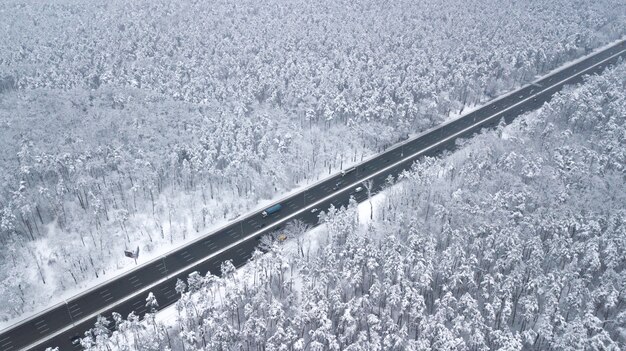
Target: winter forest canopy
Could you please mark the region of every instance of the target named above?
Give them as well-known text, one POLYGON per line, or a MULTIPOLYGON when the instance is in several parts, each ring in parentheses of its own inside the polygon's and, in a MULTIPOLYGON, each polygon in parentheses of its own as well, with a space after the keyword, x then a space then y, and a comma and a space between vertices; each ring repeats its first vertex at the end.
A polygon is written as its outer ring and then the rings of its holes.
MULTIPOLYGON (((626 180, 624 174, 626 163, 626 63, 556 97, 539 111, 522 117, 509 126, 489 131, 466 142, 461 149, 440 159, 425 158, 395 180, 376 207, 373 222, 358 213, 355 204, 338 210, 333 208, 319 217, 324 224, 317 236, 302 233, 303 227, 294 225, 286 229, 294 239, 288 242, 272 241, 266 255, 257 254, 239 274, 229 262, 222 265, 223 276, 192 274, 176 287, 182 298, 176 303, 175 321, 158 322, 151 313, 142 320, 131 314, 127 320, 116 314, 113 321, 101 320, 82 342, 88 350, 355 350, 618 350, 626 347, 626 180), (111 335, 104 326, 113 322, 118 330, 111 335)), ((145 305, 153 306, 159 302, 148 298, 145 305)))
POLYGON ((625 34, 626 12, 615 10, 613 1, 531 1, 506 4, 491 0, 407 1, 216 1, 209 4, 197 1, 109 1, 104 4, 60 0, 43 4, 20 0, 7 0, 0 3, 0 217, 0 298, 8 303, 0 305, 1 321, 38 309, 60 294, 133 264, 122 256, 123 249, 139 245, 146 254, 174 245, 264 200, 342 167, 510 89, 625 34))

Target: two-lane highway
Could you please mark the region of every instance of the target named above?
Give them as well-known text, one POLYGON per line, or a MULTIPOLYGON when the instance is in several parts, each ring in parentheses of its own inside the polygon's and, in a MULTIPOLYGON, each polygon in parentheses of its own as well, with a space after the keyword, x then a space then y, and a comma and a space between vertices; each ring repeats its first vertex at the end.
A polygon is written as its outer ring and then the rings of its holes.
POLYGON ((317 225, 317 213, 311 213, 311 209, 326 210, 331 204, 337 207, 348 204, 351 195, 358 201, 367 200, 367 190, 355 191, 365 180, 372 180, 372 192, 378 192, 384 185, 388 176, 395 176, 409 168, 414 161, 424 156, 434 156, 446 149, 454 149, 456 139, 469 137, 483 128, 495 125, 501 120, 508 122, 523 113, 537 108, 547 101, 565 85, 581 82, 583 75, 597 73, 626 55, 626 42, 622 41, 574 64, 493 101, 486 106, 394 146, 388 150, 357 165, 349 172, 334 175, 279 201, 282 206, 281 210, 265 218, 258 212, 252 213, 163 256, 155 259, 120 276, 86 291, 63 303, 56 305, 5 330, 0 333, 0 351, 12 351, 22 349, 43 350, 47 347, 59 346, 61 350, 80 349, 70 343, 71 338, 93 327, 97 315, 101 314, 110 319, 112 311, 125 316, 132 312, 140 316, 146 312, 145 301, 148 292, 154 292, 161 309, 170 305, 178 299, 175 287, 177 279, 184 279, 193 272, 220 274, 220 263, 230 259, 237 268, 247 262, 258 243, 257 239, 289 221, 297 219, 311 225, 317 225))

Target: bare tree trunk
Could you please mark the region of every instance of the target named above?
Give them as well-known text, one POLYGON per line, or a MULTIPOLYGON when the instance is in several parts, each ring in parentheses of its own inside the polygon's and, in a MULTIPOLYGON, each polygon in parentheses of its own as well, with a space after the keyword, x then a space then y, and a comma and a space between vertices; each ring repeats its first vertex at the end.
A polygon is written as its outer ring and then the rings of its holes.
POLYGON ((35 253, 32 251, 30 251, 31 255, 32 255, 35 262, 37 266, 38 270, 38 272, 43 283, 45 286, 46 282, 45 277, 44 277, 42 268, 39 262, 39 260, 35 253))

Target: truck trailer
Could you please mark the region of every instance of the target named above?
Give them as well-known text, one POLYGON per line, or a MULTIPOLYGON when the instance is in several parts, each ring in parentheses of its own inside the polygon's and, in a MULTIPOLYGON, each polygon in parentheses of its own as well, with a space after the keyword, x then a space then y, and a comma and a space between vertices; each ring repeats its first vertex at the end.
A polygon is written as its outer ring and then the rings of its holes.
POLYGON ((268 208, 261 213, 264 218, 270 215, 280 211, 282 208, 282 207, 279 203, 268 208))

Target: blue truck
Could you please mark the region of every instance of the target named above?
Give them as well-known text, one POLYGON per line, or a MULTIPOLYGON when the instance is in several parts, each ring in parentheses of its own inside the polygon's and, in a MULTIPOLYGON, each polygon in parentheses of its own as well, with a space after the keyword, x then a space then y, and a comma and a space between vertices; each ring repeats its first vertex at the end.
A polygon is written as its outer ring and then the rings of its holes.
POLYGON ((270 215, 280 211, 282 208, 282 207, 279 203, 268 208, 261 213, 264 218, 270 215))

